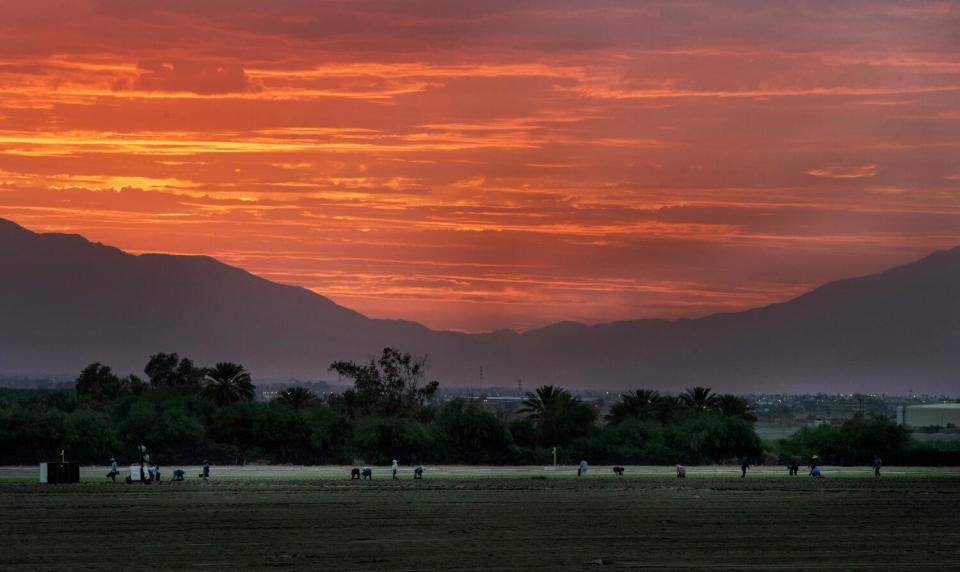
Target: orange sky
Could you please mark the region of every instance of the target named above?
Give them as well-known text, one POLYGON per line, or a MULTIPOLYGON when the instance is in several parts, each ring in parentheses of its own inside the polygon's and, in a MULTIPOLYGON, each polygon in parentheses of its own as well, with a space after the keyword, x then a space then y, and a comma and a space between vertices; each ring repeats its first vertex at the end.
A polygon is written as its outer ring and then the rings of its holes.
POLYGON ((414 319, 432 327, 475 331, 506 327, 524 329, 564 319, 592 322, 645 317, 692 316, 783 300, 824 281, 876 270, 960 243, 960 8, 956 2, 655 2, 609 1, 452 2, 235 0, 158 2, 159 10, 129 0, 57 2, 0 0, 0 214, 36 231, 73 231, 127 250, 207 254, 276 281, 303 285, 371 316, 414 319))

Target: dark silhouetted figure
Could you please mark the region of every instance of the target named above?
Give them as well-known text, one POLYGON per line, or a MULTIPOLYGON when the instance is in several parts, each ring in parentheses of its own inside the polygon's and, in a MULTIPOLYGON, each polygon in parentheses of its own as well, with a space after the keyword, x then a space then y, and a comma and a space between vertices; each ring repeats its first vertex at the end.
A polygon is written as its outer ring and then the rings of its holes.
POLYGON ((795 458, 788 466, 788 472, 790 476, 797 476, 799 472, 799 463, 795 458))
POLYGON ((745 478, 748 469, 750 465, 747 459, 743 457, 740 467, 742 472, 741 477, 741 478, 745 478))
POLYGON ((421 465, 417 465, 414 469, 414 479, 422 479, 423 477, 423 473, 424 469, 421 465))
POLYGON ((676 477, 679 478, 686 478, 686 471, 685 467, 681 464, 678 463, 675 467, 676 473, 676 477))
POLYGON ((106 476, 108 478, 115 482, 116 478, 119 474, 117 463, 115 458, 110 458, 111 466, 110 470, 106 476))
POLYGON ((362 478, 364 480, 372 480, 372 469, 369 467, 364 467, 361 472, 362 478))
POLYGON ((351 471, 351 480, 360 480, 361 478, 361 472, 359 468, 354 467, 351 471))
POLYGON ((875 455, 874 457, 872 466, 873 466, 875 477, 881 477, 881 472, 882 462, 879 456, 875 455))
POLYGON ((622 477, 624 473, 624 467, 620 466, 614 466, 612 470, 617 475, 622 477))
POLYGON ((209 479, 210 471, 209 463, 205 459, 202 466, 202 471, 198 477, 206 481, 209 479))
POLYGON ((184 470, 177 468, 172 473, 172 481, 184 481, 185 474, 184 470))

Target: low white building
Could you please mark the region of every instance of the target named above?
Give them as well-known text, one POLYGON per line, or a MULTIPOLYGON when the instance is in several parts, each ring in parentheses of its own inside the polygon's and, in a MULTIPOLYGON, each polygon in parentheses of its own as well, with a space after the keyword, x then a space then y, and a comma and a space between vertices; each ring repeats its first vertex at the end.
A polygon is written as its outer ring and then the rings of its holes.
POLYGON ((897 409, 897 423, 911 428, 938 427, 944 428, 951 427, 960 427, 960 403, 935 403, 931 404, 900 406, 897 409))

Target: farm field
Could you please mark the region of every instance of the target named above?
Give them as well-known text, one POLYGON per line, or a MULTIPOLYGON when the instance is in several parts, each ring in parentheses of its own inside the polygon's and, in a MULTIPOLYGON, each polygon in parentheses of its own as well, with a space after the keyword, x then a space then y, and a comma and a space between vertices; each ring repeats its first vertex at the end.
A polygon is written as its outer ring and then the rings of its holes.
POLYGON ((532 474, 505 475, 490 467, 487 474, 453 474, 437 468, 425 481, 391 481, 381 469, 373 481, 359 482, 333 476, 302 478, 267 466, 259 477, 223 474, 206 483, 196 480, 147 486, 86 480, 79 485, 43 486, 17 477, 6 467, 0 480, 0 511, 3 528, 0 570, 118 569, 133 565, 155 569, 263 569, 268 568, 349 570, 549 570, 603 567, 610 569, 704 567, 730 569, 948 569, 960 563, 960 532, 955 523, 960 504, 960 479, 954 469, 932 469, 923 474, 890 467, 890 475, 879 479, 835 470, 836 477, 818 480, 759 470, 742 481, 727 467, 724 472, 692 472, 687 480, 633 470, 621 479, 592 468, 588 478, 545 473, 542 468, 527 468, 532 474))
MULTIPOLYGON (((243 466, 212 466, 211 476, 215 480, 342 480, 348 478, 351 467, 330 465, 315 466, 250 464, 243 466)), ((426 465, 427 480, 448 479, 487 479, 531 477, 576 478, 577 466, 563 465, 557 467, 523 466, 426 465)), ((882 473, 886 477, 954 477, 960 479, 960 467, 907 467, 885 466, 882 473)), ((740 467, 729 465, 711 465, 707 466, 687 466, 688 477, 692 479, 740 477, 740 467)), ((658 480, 675 476, 672 466, 626 465, 624 478, 650 478, 658 480)), ((34 483, 38 481, 38 466, 0 466, 0 481, 34 483)), ((873 468, 823 466, 824 474, 832 478, 864 478, 873 476, 873 468)), ((750 478, 779 478, 787 476, 785 467, 777 465, 760 465, 749 468, 750 478)), ((81 466, 81 477, 84 482, 103 483, 109 466, 81 466)), ((197 465, 176 465, 161 468, 164 481, 168 480, 173 468, 185 469, 187 481, 196 480, 202 468, 197 465)), ((611 466, 592 465, 589 470, 589 479, 613 478, 611 466)), ((390 468, 387 466, 372 466, 374 480, 390 479, 390 468)), ((400 465, 400 480, 412 478, 412 466, 400 465)), ((127 467, 121 464, 119 482, 126 473, 127 467)))

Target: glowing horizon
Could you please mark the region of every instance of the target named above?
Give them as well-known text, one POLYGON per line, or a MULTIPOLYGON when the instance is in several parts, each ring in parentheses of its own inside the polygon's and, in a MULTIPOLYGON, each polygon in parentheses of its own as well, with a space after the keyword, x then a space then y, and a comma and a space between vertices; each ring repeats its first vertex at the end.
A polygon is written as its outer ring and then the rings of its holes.
POLYGON ((0 2, 0 215, 36 231, 74 232, 128 251, 210 255, 269 279, 307 287, 372 317, 411 319, 441 330, 527 329, 562 320, 600 322, 647 317, 680 317, 743 309, 789 298, 833 279, 877 271, 960 241, 960 6, 947 2, 822 3, 554 1, 466 3, 239 1, 174 2, 157 9, 123 1, 0 2))

